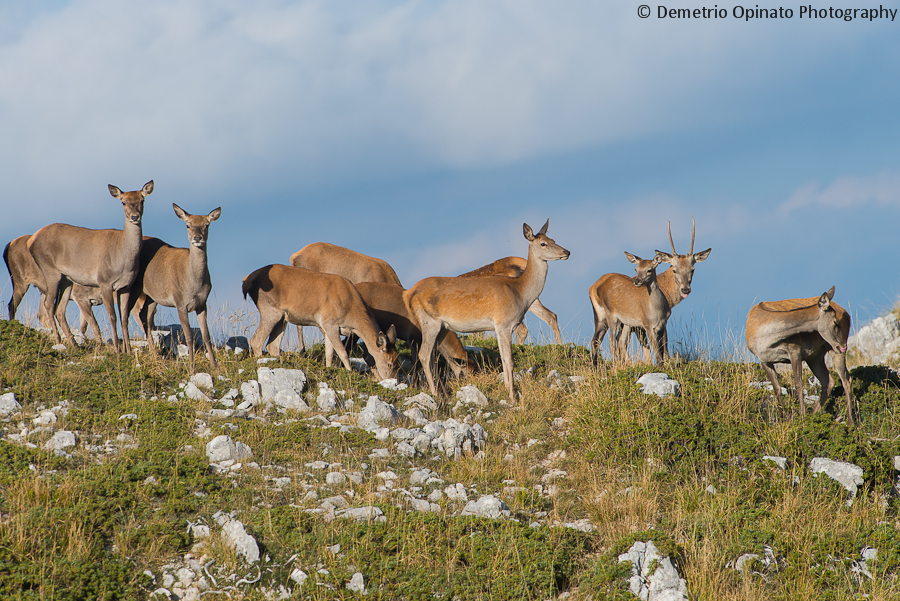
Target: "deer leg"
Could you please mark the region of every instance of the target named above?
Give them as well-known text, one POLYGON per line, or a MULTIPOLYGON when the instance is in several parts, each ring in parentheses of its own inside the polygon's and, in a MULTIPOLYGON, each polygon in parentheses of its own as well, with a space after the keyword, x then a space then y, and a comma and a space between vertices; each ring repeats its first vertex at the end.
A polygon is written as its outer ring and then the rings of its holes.
POLYGON ((340 336, 340 330, 339 326, 334 325, 322 328, 325 339, 326 351, 326 366, 331 368, 331 351, 336 353, 344 366, 349 371, 351 371, 351 366, 348 354, 342 343, 340 336), (328 348, 330 345, 331 349, 328 348))
POLYGON ((554 333, 556 344, 563 344, 563 342, 558 324, 557 315, 544 306, 539 299, 536 299, 529 308, 529 311, 534 314, 550 326, 554 333))
POLYGON ((832 354, 833 360, 833 366, 839 377, 844 388, 847 405, 847 423, 852 427, 856 427, 856 421, 855 417, 858 409, 855 405, 852 393, 852 384, 846 364, 846 354, 835 352, 832 354))
POLYGON ((515 339, 518 344, 524 344, 527 338, 529 332, 527 326, 525 325, 524 320, 518 324, 515 329, 515 339))
POLYGON ((420 313, 417 317, 421 325, 422 335, 422 339, 418 354, 419 360, 426 377, 431 393, 436 396, 439 396, 438 390, 436 386, 432 371, 433 354, 436 345, 436 341, 442 327, 439 322, 428 319, 423 319, 424 315, 420 313))
POLYGON ((70 297, 72 284, 67 278, 63 278, 62 284, 57 293, 58 298, 52 315, 56 316, 61 313, 61 319, 58 319, 59 325, 62 329, 66 339, 72 346, 77 346, 68 324, 65 314, 69 297, 70 297), (65 304, 62 303, 65 298, 65 304))
POLYGON ((118 319, 116 315, 114 293, 110 286, 101 287, 101 294, 108 316, 111 325, 112 333, 112 342, 117 353, 119 350, 119 342, 117 328, 117 323, 118 319))
POLYGON ((213 370, 217 370, 218 366, 208 328, 207 317, 207 308, 205 304, 203 306, 196 309, 196 312, 204 344, 210 359, 211 366, 213 370))
POLYGON ((81 298, 76 295, 75 299, 80 311, 80 316, 79 331, 84 338, 89 325, 98 343, 102 343, 102 335, 97 321, 93 311, 93 306, 90 300, 81 298))
POLYGON ((189 314, 185 307, 178 307, 177 310, 182 329, 189 354, 189 363, 191 375, 195 373, 194 346, 193 332, 189 322, 189 314))
POLYGON ((616 334, 617 323, 611 319, 607 313, 607 324, 606 331, 610 331, 609 339, 609 343, 611 358, 612 362, 616 362, 621 358, 618 356, 617 343, 615 332, 616 334))
POLYGON ((598 320, 595 313, 595 330, 591 340, 591 357, 593 365, 597 366, 599 363, 600 346, 608 330, 608 325, 604 319, 598 320))
POLYGON ((253 356, 258 357, 262 356, 265 343, 273 329, 275 325, 283 319, 283 315, 277 313, 260 310, 260 319, 256 330, 252 336, 249 342, 253 356))
POLYGON ((513 362, 511 352, 511 346, 512 328, 502 326, 495 329, 497 334, 503 370, 505 384, 509 393, 510 403, 516 403, 519 398, 515 386, 513 371, 513 362))
POLYGON ((666 349, 664 343, 664 331, 665 325, 661 328, 655 328, 647 331, 648 338, 650 336, 654 346, 654 353, 657 365, 661 365, 666 359, 666 349))
POLYGON ((59 299, 59 287, 61 283, 62 275, 57 271, 55 275, 44 271, 45 282, 47 282, 47 290, 42 299, 42 304, 45 314, 48 318, 57 344, 61 343, 60 333, 55 319, 54 318, 59 299))
MULTIPOLYGON (((127 305, 130 299, 130 288, 126 288, 116 292, 119 308, 125 352, 131 354, 131 349, 129 327, 129 313, 127 309, 127 305)), ((113 306, 110 313, 111 317, 111 322, 115 324, 115 307, 113 306)), ((115 336, 115 327, 114 329, 114 338, 115 336)))
POLYGON ((281 317, 273 325, 268 336, 268 340, 267 351, 269 355, 275 357, 280 356, 281 345, 287 324, 287 321, 285 317, 281 317))
POLYGON ((802 361, 799 356, 799 352, 791 352, 791 364, 793 375, 794 387, 794 391, 800 407, 800 415, 806 415, 806 409, 803 392, 802 379, 802 361))
POLYGON ((807 359, 806 362, 812 372, 819 381, 821 389, 819 398, 816 402, 813 408, 813 413, 821 411, 825 404, 833 386, 833 380, 825 363, 825 352, 821 354, 807 359))
POLYGON ((775 371, 773 363, 763 363, 762 365, 773 386, 774 396, 775 394, 776 403, 780 404, 782 400, 781 387, 777 377, 777 372, 775 371))
POLYGON ((303 332, 303 326, 298 325, 296 326, 299 343, 299 347, 298 351, 301 355, 305 353, 305 344, 303 332))

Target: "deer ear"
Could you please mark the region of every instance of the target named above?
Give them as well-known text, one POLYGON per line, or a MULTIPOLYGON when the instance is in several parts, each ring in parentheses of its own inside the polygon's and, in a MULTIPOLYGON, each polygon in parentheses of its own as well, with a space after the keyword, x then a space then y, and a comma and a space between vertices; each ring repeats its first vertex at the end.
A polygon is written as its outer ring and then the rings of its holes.
POLYGON ((832 289, 828 292, 823 293, 819 299, 818 304, 819 308, 823 311, 827 310, 830 306, 830 302, 831 296, 833 296, 834 289, 832 286, 832 289), (829 292, 832 294, 829 297, 829 292))
POLYGON ((184 210, 175 203, 173 203, 173 209, 177 216, 181 219, 186 221, 186 219, 188 215, 184 210))
POLYGON ((827 293, 826 293, 830 301, 833 297, 835 292, 835 286, 833 285, 827 293))
POLYGON ((376 341, 376 345, 379 350, 383 352, 387 351, 388 343, 388 339, 383 333, 379 331, 376 341))
POLYGON ((117 187, 109 183, 108 187, 111 195, 115 198, 121 198, 122 194, 122 191, 117 187))
POLYGON ((707 249, 707 250, 692 254, 692 261, 695 263, 701 262, 707 259, 711 251, 711 248, 707 249))
POLYGON ((531 227, 527 223, 523 223, 523 232, 524 236, 529 242, 533 240, 535 236, 534 235, 531 227))
POLYGON ((547 230, 549 225, 549 217, 539 232, 539 235, 546 235, 547 230))
POLYGON ((397 334, 396 329, 393 323, 388 330, 386 334, 387 338, 390 343, 395 343, 397 338, 397 334))
POLYGON ((660 258, 660 262, 667 262, 671 263, 674 258, 674 255, 667 253, 663 251, 656 250, 656 256, 660 258))
POLYGON ((150 195, 153 191, 154 187, 154 184, 153 179, 146 184, 142 187, 142 192, 144 196, 150 195))
POLYGON ((624 253, 627 258, 631 263, 636 264, 641 260, 640 257, 638 257, 626 251, 624 251, 624 253))
POLYGON ((221 213, 221 207, 219 207, 210 212, 207 217, 207 221, 210 223, 217 220, 220 217, 221 213))

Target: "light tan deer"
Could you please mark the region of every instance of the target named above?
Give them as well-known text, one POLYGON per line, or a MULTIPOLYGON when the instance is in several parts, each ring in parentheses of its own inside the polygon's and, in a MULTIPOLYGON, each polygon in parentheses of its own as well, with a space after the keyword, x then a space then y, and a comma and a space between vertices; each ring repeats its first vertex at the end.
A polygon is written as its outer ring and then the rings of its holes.
MULTIPOLYGON (((137 191, 123 192, 116 186, 108 185, 111 196, 121 200, 126 218, 123 230, 95 230, 57 223, 43 227, 28 240, 27 247, 42 272, 46 287, 43 303, 48 315, 55 315, 61 297, 59 291, 74 283, 86 286, 98 286, 109 316, 114 347, 118 353, 119 345, 114 297, 118 300, 126 353, 131 351, 126 308, 130 286, 137 274, 142 235, 141 223, 145 197, 153 192, 153 180, 137 191)), ((64 319, 60 324, 69 343, 74 345, 74 339, 64 319)), ((62 341, 55 320, 52 325, 57 344, 62 341)))
MULTIPOLYGON (((396 285, 382 282, 365 282, 355 284, 382 331, 387 331, 391 326, 395 326, 397 338, 405 341, 416 354, 420 348, 422 339, 421 330, 415 316, 411 314, 403 299, 404 288, 396 285)), ((437 346, 438 352, 444 357, 456 376, 474 374, 475 364, 469 357, 458 337, 454 332, 448 332, 437 346)))
MULTIPOLYGON (((47 315, 43 300, 46 288, 41 271, 27 247, 27 242, 31 235, 24 235, 13 240, 4 248, 4 259, 10 274, 13 286, 13 295, 8 305, 9 319, 14 319, 19 305, 29 287, 33 285, 40 291, 42 296, 38 314, 38 318, 41 324, 49 330, 53 327, 47 315)), ((95 338, 101 342, 102 336, 98 324, 92 310, 92 306, 103 305, 99 287, 72 284, 63 291, 57 309, 56 320, 64 320, 68 301, 73 298, 80 309, 80 320, 79 329, 83 338, 86 334, 88 325, 90 325, 95 338)))
MULTIPOLYGON (((292 266, 302 268, 321 273, 335 274, 344 277, 354 284, 365 282, 381 282, 401 286, 401 282, 393 269, 386 261, 357 252, 340 246, 324 242, 317 242, 308 244, 290 256, 290 262, 292 266)), ((303 352, 305 346, 302 327, 298 325, 297 330, 299 341, 299 351, 303 352)))
MULTIPOLYGON (((665 256, 664 262, 670 263, 671 267, 657 276, 658 285, 664 294, 671 310, 690 295, 695 264, 706 260, 711 252, 711 248, 697 253, 693 252, 695 237, 695 222, 692 216, 692 237, 690 249, 687 254, 677 254, 671 232, 671 223, 667 224, 672 254, 664 253, 657 251, 665 256)), ((630 332, 634 332, 643 348, 644 360, 650 363, 651 355, 651 347, 642 329, 633 330, 629 327, 618 324, 616 339, 621 341, 622 348, 627 349, 630 332)), ((663 334, 662 344, 667 348, 668 344, 667 328, 663 334)))
MULTIPOLYGON (((460 275, 459 277, 476 277, 494 275, 500 275, 508 277, 518 277, 523 273, 527 264, 527 260, 519 257, 510 256, 496 261, 483 267, 460 275)), ((563 342, 558 324, 557 315, 544 306, 537 298, 528 310, 549 325, 554 333, 556 344, 563 344, 563 342)), ((528 330, 523 321, 515 328, 516 341, 521 344, 525 342, 528 335, 528 330)))
POLYGON ((825 355, 833 350, 833 364, 840 377, 846 394, 848 425, 855 426, 854 410, 850 377, 846 365, 846 352, 851 320, 848 312, 832 301, 836 289, 832 288, 818 297, 759 303, 750 310, 747 321, 746 336, 748 349, 760 360, 773 386, 777 402, 781 403, 781 389, 774 367, 775 363, 790 363, 793 371, 794 393, 798 399, 801 415, 806 413, 802 385, 802 363, 805 362, 821 384, 820 396, 813 408, 813 412, 821 411, 823 405, 830 393, 834 382, 825 363, 825 355))
POLYGON ((212 288, 208 267, 207 248, 210 224, 220 217, 222 208, 216 208, 207 215, 191 215, 173 202, 173 211, 187 226, 189 248, 175 248, 156 238, 145 238, 140 252, 140 270, 132 285, 129 312, 139 305, 139 321, 151 347, 153 343, 151 332, 154 328, 154 318, 157 306, 173 307, 177 310, 189 355, 190 371, 195 373, 194 336, 189 320, 189 312, 195 312, 205 347, 213 370, 219 369, 209 333, 207 319, 207 300, 212 288))
POLYGON ((526 269, 519 277, 513 278, 498 275, 478 277, 432 277, 421 280, 404 294, 404 299, 412 314, 416 316, 421 327, 423 340, 419 355, 432 394, 438 394, 432 371, 433 351, 449 331, 462 332, 477 332, 491 330, 496 332, 503 366, 504 380, 511 401, 515 403, 517 396, 513 375, 511 347, 512 330, 521 322, 524 315, 543 290, 548 270, 548 261, 568 259, 570 253, 546 236, 549 220, 535 236, 528 224, 523 224, 523 235, 529 243, 528 259, 526 269))
POLYGON ((589 289, 589 295, 593 310, 595 331, 591 341, 591 354, 594 365, 598 363, 600 345, 606 333, 610 330, 610 353, 614 360, 625 358, 625 336, 620 336, 618 345, 614 334, 619 323, 628 328, 642 328, 649 339, 658 365, 665 359, 667 350, 664 341, 665 327, 670 314, 670 307, 659 285, 656 273, 657 266, 666 259, 667 254, 657 251, 653 259, 646 260, 627 252, 625 254, 629 261, 636 265, 636 274, 633 278, 617 273, 606 274, 597 280, 589 289))
POLYGON ((392 339, 393 332, 382 333, 359 292, 350 281, 340 276, 315 272, 305 269, 276 264, 260 268, 244 278, 242 289, 245 298, 249 295, 260 312, 259 326, 249 342, 254 356, 261 356, 264 345, 271 356, 278 356, 286 323, 318 327, 324 332, 326 365, 330 367, 332 351, 336 352, 346 369, 351 370, 348 354, 341 343, 340 335, 342 331, 354 333, 362 338, 375 361, 377 373, 381 379, 396 378, 398 374, 398 355, 392 339))

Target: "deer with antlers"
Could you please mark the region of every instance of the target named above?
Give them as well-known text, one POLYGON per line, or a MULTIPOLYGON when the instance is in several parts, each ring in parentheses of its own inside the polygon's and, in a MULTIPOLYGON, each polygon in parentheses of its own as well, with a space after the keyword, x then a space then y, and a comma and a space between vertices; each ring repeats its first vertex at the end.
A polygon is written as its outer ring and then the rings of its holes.
MULTIPOLYGON (((460 275, 459 277, 476 277, 498 275, 509 277, 518 277, 524 272, 528 260, 518 257, 511 256, 499 260, 475 270, 460 275)), ((556 314, 551 311, 542 304, 537 298, 527 310, 532 313, 548 324, 554 332, 556 344, 563 344, 556 314)), ((528 329, 523 321, 514 329, 517 342, 524 343, 528 335, 528 329)))
MULTIPOLYGON (((116 186, 108 185, 111 196, 121 200, 126 218, 123 230, 95 230, 58 223, 43 227, 27 241, 27 247, 41 271, 46 287, 42 303, 48 315, 55 315, 62 297, 60 290, 75 284, 99 287, 111 323, 114 348, 119 352, 119 342, 116 325, 117 321, 114 299, 118 299, 125 351, 131 351, 126 308, 130 287, 137 274, 142 235, 141 223, 145 197, 152 193, 154 185, 152 180, 137 191, 123 192, 116 186)), ((68 343, 75 344, 67 323, 62 319, 61 324, 68 343)), ((61 343, 59 329, 55 321, 51 319, 56 342, 61 343)))
POLYGON ((512 330, 522 321, 523 316, 542 292, 548 271, 548 260, 567 260, 570 253, 546 235, 549 219, 536 235, 529 226, 523 223, 523 234, 529 244, 528 258, 525 270, 520 276, 513 278, 498 275, 478 277, 432 277, 421 280, 404 294, 404 299, 412 314, 417 317, 422 331, 422 345, 418 354, 432 394, 438 394, 432 371, 433 351, 449 331, 470 333, 491 330, 496 332, 502 361, 504 380, 511 401, 515 402, 518 395, 515 387, 511 349, 512 330))
POLYGON ((591 354, 593 362, 597 365, 600 346, 605 335, 610 330, 610 353, 614 359, 623 358, 625 349, 621 337, 617 346, 614 334, 619 323, 628 328, 642 328, 650 341, 658 365, 666 357, 665 330, 670 311, 670 306, 658 283, 656 267, 670 256, 657 250, 653 259, 643 259, 625 251, 628 261, 636 265, 636 275, 632 278, 616 273, 607 274, 598 279, 589 289, 589 295, 593 310, 595 332, 591 341, 591 354))
MULTIPOLYGON (((711 252, 711 248, 695 253, 693 251, 696 230, 693 216, 692 219, 692 238, 689 252, 685 254, 680 254, 676 252, 671 231, 671 221, 667 224, 672 254, 656 251, 664 256, 663 262, 670 263, 671 267, 657 277, 657 282, 669 305, 670 310, 687 298, 691 291, 692 280, 696 263, 706 260, 711 252)), ((644 361, 649 362, 651 358, 651 347, 645 332, 641 329, 634 329, 619 323, 615 332, 621 355, 625 353, 631 332, 635 333, 643 349, 644 361)), ((663 332, 661 344, 665 349, 668 345, 667 327, 663 332)))
POLYGON ((361 337, 375 361, 377 373, 381 379, 396 378, 398 374, 398 356, 394 343, 395 331, 392 326, 387 333, 382 333, 359 292, 349 280, 337 275, 320 273, 301 268, 275 264, 260 268, 244 278, 242 289, 245 298, 249 295, 260 312, 259 326, 249 342, 254 356, 261 356, 264 345, 272 356, 279 356, 281 342, 287 323, 317 327, 324 333, 326 366, 331 367, 332 352, 336 352, 347 371, 351 369, 348 354, 341 343, 340 334, 350 332, 361 337))
POLYGON ((189 320, 189 313, 195 311, 203 340, 213 370, 217 369, 218 365, 208 329, 207 316, 207 300, 212 288, 208 265, 207 248, 210 224, 220 217, 222 208, 217 208, 206 215, 191 215, 173 202, 173 209, 177 217, 186 223, 189 248, 175 248, 156 238, 148 237, 144 239, 140 254, 140 270, 134 281, 129 299, 128 313, 137 308, 141 326, 152 348, 153 344, 151 332, 154 327, 154 317, 158 305, 176 308, 189 352, 190 371, 195 373, 194 336, 189 320))
POLYGON ((777 403, 781 401, 781 389, 774 367, 775 363, 790 363, 793 371, 794 393, 798 400, 801 414, 805 414, 801 374, 804 361, 822 385, 820 395, 813 408, 813 412, 821 411, 834 383, 825 362, 826 353, 833 351, 833 364, 839 375, 845 391, 849 426, 855 425, 852 391, 849 373, 846 366, 846 353, 851 321, 849 313, 832 300, 836 289, 833 285, 830 290, 817 297, 758 303, 749 311, 746 328, 747 348, 760 360, 773 386, 777 403))

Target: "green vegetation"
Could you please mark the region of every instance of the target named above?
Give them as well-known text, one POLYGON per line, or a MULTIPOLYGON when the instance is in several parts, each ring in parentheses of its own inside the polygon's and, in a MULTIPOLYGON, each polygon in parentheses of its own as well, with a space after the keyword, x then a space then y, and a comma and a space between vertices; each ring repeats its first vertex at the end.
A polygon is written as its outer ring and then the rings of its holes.
MULTIPOLYGON (((661 399, 642 394, 634 381, 652 366, 593 367, 582 346, 513 346, 523 399, 520 409, 505 405, 495 340, 470 338, 465 343, 484 347, 481 370, 467 381, 449 381, 451 392, 470 382, 487 395, 489 406, 467 414, 488 431, 488 445, 481 457, 373 457, 373 449, 394 447, 359 429, 326 428, 306 415, 254 408, 249 415, 210 416, 221 404, 177 397, 188 376, 186 363, 142 352, 128 357, 91 345, 61 353, 52 350, 49 339, 14 322, 0 321, 0 392, 14 392, 24 411, 0 422, 0 598, 30 600, 148 599, 168 567, 191 557, 207 568, 207 599, 262 599, 282 586, 297 599, 363 598, 345 587, 355 572, 363 573, 369 599, 550 599, 568 591, 573 599, 629 600, 630 566, 617 560, 636 540, 651 541, 676 564, 694 600, 900 598, 900 530, 894 457, 900 455, 900 375, 884 367, 861 366, 851 370, 862 422, 858 430, 845 427, 841 386, 833 390, 826 413, 801 417, 795 400, 776 405, 771 394, 749 385, 766 379, 759 365, 675 359, 661 369, 681 383, 680 395, 661 399), (394 486, 411 490, 410 472, 427 467, 443 482, 421 486, 420 497, 459 481, 474 499, 487 493, 505 499, 513 519, 492 520, 457 516, 465 503, 441 497, 439 513, 412 511, 407 494, 391 489, 378 474, 389 470, 399 475, 394 486), (254 464, 226 473, 211 470, 205 454, 205 442, 224 432, 252 447, 254 464), (251 567, 222 541, 213 515, 233 512, 260 545, 260 564, 251 567), (852 462, 864 469, 864 482, 853 501, 838 483, 807 471, 814 456, 852 462), (76 431, 79 443, 68 456, 42 449, 53 432, 32 422, 33 416, 69 401, 51 429, 76 431), (354 507, 372 505, 383 511, 384 521, 359 522, 337 518, 319 509, 323 499, 340 494, 354 507), (358 481, 330 485, 315 461, 325 461, 336 471, 359 476, 358 481), (866 565, 873 578, 857 574, 863 548, 878 548, 877 558, 866 565), (761 557, 740 574, 733 563, 745 553, 761 557), (209 524, 213 535, 205 540, 189 530, 189 524, 209 524), (309 576, 302 586, 289 577, 300 569, 309 576), (785 457, 785 471, 764 455, 785 457), (561 524, 591 524, 584 532, 561 524)), ((374 393, 397 406, 421 390, 388 391, 364 376, 323 366, 321 345, 302 356, 289 352, 268 366, 304 369, 312 392, 323 381, 360 407, 374 393)), ((256 376, 257 361, 221 352, 215 398, 256 376)), ((432 420, 450 418, 451 399, 432 420)))

